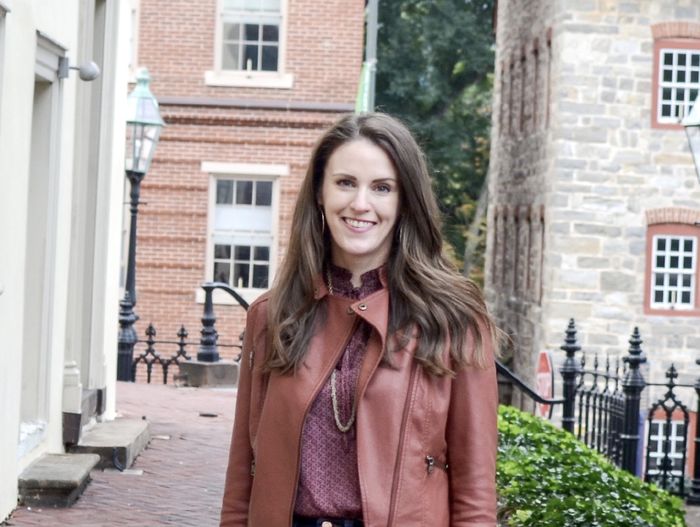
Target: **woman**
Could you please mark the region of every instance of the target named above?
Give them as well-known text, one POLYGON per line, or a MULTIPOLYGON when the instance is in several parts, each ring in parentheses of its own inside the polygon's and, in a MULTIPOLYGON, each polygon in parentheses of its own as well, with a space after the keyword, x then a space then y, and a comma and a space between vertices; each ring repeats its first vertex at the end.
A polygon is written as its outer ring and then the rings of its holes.
POLYGON ((442 255, 439 216, 423 154, 408 130, 398 121, 382 113, 345 116, 327 131, 316 145, 296 205, 288 251, 271 292, 250 306, 242 354, 236 413, 220 525, 264 527, 349 526, 381 527, 394 526, 494 526, 496 522, 495 476, 497 391, 493 352, 494 331, 478 288, 455 272, 442 255))

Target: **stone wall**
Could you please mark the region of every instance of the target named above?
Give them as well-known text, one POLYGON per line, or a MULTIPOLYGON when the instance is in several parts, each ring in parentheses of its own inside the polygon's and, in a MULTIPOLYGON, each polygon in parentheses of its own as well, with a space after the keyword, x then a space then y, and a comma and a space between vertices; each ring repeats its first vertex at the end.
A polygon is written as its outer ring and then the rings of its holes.
MULTIPOLYGON (((510 282, 499 283, 492 273, 488 278, 488 299, 502 324, 535 328, 520 337, 518 352, 526 357, 518 365, 534 365, 534 357, 543 349, 558 352, 569 317, 576 318, 584 351, 603 355, 624 353, 633 328, 638 325, 649 361, 648 374, 653 382, 663 381, 663 371, 674 362, 681 373, 695 378, 700 372, 694 361, 700 357, 700 327, 695 316, 651 316, 644 313, 647 212, 663 208, 700 209, 700 189, 682 127, 653 128, 652 123, 654 48, 653 29, 661 24, 694 28, 700 17, 700 4, 692 0, 583 1, 525 2, 499 2, 498 55, 500 61, 519 45, 516 40, 531 30, 539 34, 551 27, 550 127, 516 141, 504 140, 495 117, 491 180, 492 198, 490 216, 492 223, 489 250, 492 271, 499 269, 496 233, 501 227, 494 219, 499 207, 542 205, 544 209, 544 231, 541 306, 512 293, 510 282), (552 6, 543 17, 540 4, 552 6)), ((521 249, 523 237, 515 238, 513 229, 506 229, 504 246, 521 249)), ((500 83, 494 104, 501 105, 504 89, 500 83)), ((514 256, 499 257, 506 266, 513 265, 514 256)), ((528 298, 537 298, 537 292, 531 289, 528 298)), ((529 377, 533 370, 519 370, 529 377)))

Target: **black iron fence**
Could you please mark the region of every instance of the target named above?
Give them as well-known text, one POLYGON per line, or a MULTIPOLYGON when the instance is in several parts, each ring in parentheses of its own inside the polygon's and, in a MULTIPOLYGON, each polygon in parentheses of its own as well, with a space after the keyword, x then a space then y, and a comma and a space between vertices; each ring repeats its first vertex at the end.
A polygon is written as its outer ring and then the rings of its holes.
MULTIPOLYGON (((700 378, 695 384, 677 383, 678 373, 673 365, 666 371, 666 383, 647 383, 639 367, 646 362, 638 327, 633 331, 626 354, 620 358, 587 357, 577 342, 575 322, 572 318, 567 327, 565 341, 560 348, 566 355, 561 369, 563 398, 545 400, 548 404, 562 406, 561 427, 605 456, 618 466, 677 495, 686 497, 689 503, 700 504, 700 420, 696 419, 695 428, 691 431, 689 406, 680 398, 689 401, 695 391, 698 397, 698 415, 700 415, 700 378), (641 406, 642 393, 649 386, 664 387, 665 393, 644 410, 641 406), (691 449, 688 436, 694 434, 694 462, 689 474, 686 468, 691 449)), ((537 394, 505 368, 499 368, 499 373, 535 402, 543 402, 543 398, 537 394)))
POLYGON ((193 359, 187 352, 198 345, 196 357, 197 361, 210 362, 217 362, 220 358, 218 348, 236 348, 240 350, 242 346, 243 335, 238 336, 239 343, 219 343, 219 335, 216 329, 216 318, 213 305, 213 292, 217 289, 223 290, 235 299, 244 309, 248 310, 248 303, 234 290, 224 283, 212 282, 201 285, 205 292, 205 299, 199 341, 188 340, 188 332, 183 325, 177 333, 177 340, 157 339, 157 330, 151 323, 145 331, 146 339, 137 339, 137 346, 144 351, 134 357, 131 366, 131 380, 135 382, 139 368, 145 368, 146 383, 151 383, 157 370, 160 370, 163 384, 167 384, 170 379, 175 381, 180 378, 179 368, 171 375, 172 367, 193 359))

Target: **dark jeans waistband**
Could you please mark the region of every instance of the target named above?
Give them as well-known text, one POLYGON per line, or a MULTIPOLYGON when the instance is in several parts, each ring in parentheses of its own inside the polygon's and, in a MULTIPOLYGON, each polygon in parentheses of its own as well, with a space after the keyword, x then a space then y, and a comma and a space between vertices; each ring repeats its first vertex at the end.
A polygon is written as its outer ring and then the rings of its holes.
POLYGON ((324 522, 328 523, 329 522, 332 527, 363 527, 363 523, 362 520, 331 518, 310 518, 294 515, 292 527, 325 527, 324 522))

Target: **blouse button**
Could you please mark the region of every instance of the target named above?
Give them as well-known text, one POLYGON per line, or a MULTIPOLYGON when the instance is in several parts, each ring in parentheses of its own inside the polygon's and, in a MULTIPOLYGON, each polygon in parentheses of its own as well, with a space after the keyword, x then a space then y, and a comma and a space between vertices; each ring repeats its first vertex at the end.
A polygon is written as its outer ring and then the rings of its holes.
POLYGON ((362 311, 366 311, 367 309, 367 305, 364 303, 362 303, 358 305, 358 308, 362 311))
POLYGON ((321 527, 333 527, 331 522, 327 521, 323 521, 325 522, 322 522, 321 527))

